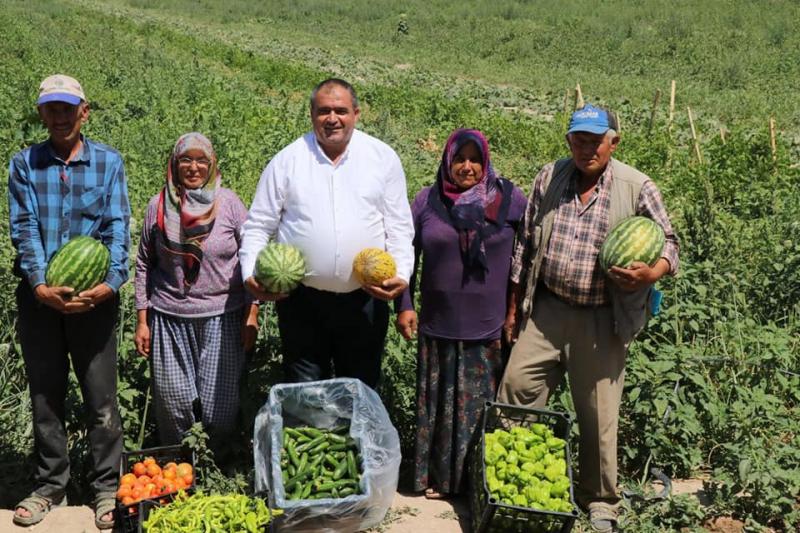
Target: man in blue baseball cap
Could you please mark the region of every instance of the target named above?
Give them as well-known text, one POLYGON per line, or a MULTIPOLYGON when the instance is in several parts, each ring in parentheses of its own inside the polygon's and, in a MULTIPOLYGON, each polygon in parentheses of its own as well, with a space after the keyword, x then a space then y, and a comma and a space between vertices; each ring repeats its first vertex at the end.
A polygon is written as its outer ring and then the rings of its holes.
POLYGON ((579 472, 576 499, 588 511, 593 530, 606 533, 617 530, 617 430, 628 345, 647 322, 652 285, 662 276, 675 273, 678 267, 678 244, 658 189, 648 176, 611 157, 620 142, 618 119, 612 111, 589 104, 573 113, 566 138, 572 156, 546 165, 535 177, 525 216, 518 232, 511 270, 512 293, 504 329, 508 341, 514 345, 497 395, 500 402, 541 408, 567 372, 580 431, 579 472), (635 215, 650 217, 663 228, 667 240, 660 257, 652 266, 636 261, 628 268, 613 267, 606 272, 599 266, 598 253, 610 229, 622 220, 635 215))
POLYGON ((17 504, 12 522, 25 527, 40 522, 53 507, 66 503, 66 488, 71 475, 65 427, 65 406, 71 365, 82 391, 91 458, 88 479, 94 494, 95 525, 101 529, 112 528, 123 435, 117 400, 117 370, 116 331, 119 303, 118 290, 128 277, 129 222, 130 212, 123 160, 116 150, 80 134, 90 112, 82 87, 74 78, 59 74, 47 77, 40 85, 36 108, 48 132, 48 138, 15 154, 10 163, 8 189, 11 240, 17 252, 13 271, 21 280, 16 290, 17 316, 16 326, 28 378, 33 416, 34 450, 36 465, 34 490, 17 504), (63 245, 78 236, 89 236, 102 242, 110 251, 110 265, 103 281, 79 293, 72 287, 51 285, 46 274, 49 262, 63 245))

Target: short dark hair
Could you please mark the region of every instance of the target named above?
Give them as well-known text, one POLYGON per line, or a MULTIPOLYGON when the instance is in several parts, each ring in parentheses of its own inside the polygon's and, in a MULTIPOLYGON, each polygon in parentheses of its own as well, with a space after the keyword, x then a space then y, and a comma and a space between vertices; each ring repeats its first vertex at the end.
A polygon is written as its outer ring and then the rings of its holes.
POLYGON ((332 85, 338 86, 348 91, 351 97, 354 108, 359 108, 359 102, 355 90, 351 84, 344 80, 339 78, 329 78, 324 80, 315 86, 310 95, 310 107, 313 109, 318 92, 325 87, 332 85))

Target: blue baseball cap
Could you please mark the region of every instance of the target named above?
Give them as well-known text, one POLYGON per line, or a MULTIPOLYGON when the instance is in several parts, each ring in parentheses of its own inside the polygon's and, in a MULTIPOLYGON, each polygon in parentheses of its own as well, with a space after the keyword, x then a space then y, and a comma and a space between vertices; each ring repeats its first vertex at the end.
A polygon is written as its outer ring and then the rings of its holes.
POLYGON ((583 107, 572 114, 567 134, 578 132, 587 132, 595 134, 603 134, 610 129, 619 130, 618 122, 616 116, 612 111, 599 107, 588 104, 583 107))

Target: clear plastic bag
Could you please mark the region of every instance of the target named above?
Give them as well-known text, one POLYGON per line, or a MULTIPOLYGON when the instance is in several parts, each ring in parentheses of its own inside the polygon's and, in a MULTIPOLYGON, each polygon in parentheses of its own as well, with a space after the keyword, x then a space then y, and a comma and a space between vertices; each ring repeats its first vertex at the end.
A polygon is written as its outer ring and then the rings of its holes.
POLYGON ((275 525, 280 530, 304 533, 359 531, 380 524, 393 500, 397 487, 401 457, 399 437, 377 393, 358 379, 337 378, 332 380, 276 385, 271 389, 268 401, 257 413, 254 433, 255 491, 270 490, 273 506, 284 510, 284 514, 275 525), (334 499, 308 500, 287 500, 280 471, 280 456, 283 427, 306 426, 329 429, 342 424, 350 424, 349 434, 356 442, 362 458, 361 494, 334 499))

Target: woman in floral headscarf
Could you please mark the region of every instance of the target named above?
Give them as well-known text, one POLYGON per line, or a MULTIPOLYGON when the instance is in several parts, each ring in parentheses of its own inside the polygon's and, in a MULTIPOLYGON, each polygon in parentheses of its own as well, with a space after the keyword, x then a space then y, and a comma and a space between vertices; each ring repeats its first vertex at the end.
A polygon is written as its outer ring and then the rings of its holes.
POLYGON ((516 227, 524 212, 526 201, 524 194, 510 182, 496 175, 491 163, 487 140, 479 130, 459 129, 451 134, 445 146, 435 184, 420 191, 411 205, 416 234, 414 242, 418 265, 420 253, 424 258, 420 285, 421 309, 419 321, 413 305, 416 269, 409 288, 400 299, 396 326, 405 339, 411 339, 419 326, 417 383, 417 428, 414 484, 416 490, 424 490, 427 497, 434 498, 461 492, 466 454, 485 402, 494 399, 497 384, 502 376, 505 360, 501 342, 501 331, 505 316, 511 252, 516 227))
POLYGON ((179 137, 168 162, 164 187, 150 201, 143 225, 136 263, 135 298, 137 312, 136 349, 144 357, 152 356, 153 389, 161 444, 177 444, 194 422, 201 421, 212 437, 224 436, 234 428, 239 404, 239 384, 245 361, 245 352, 253 347, 256 338, 258 309, 247 295, 242 284, 238 253, 241 226, 247 215, 246 208, 234 192, 221 186, 221 176, 217 168, 217 158, 210 141, 200 133, 192 132, 179 137))

